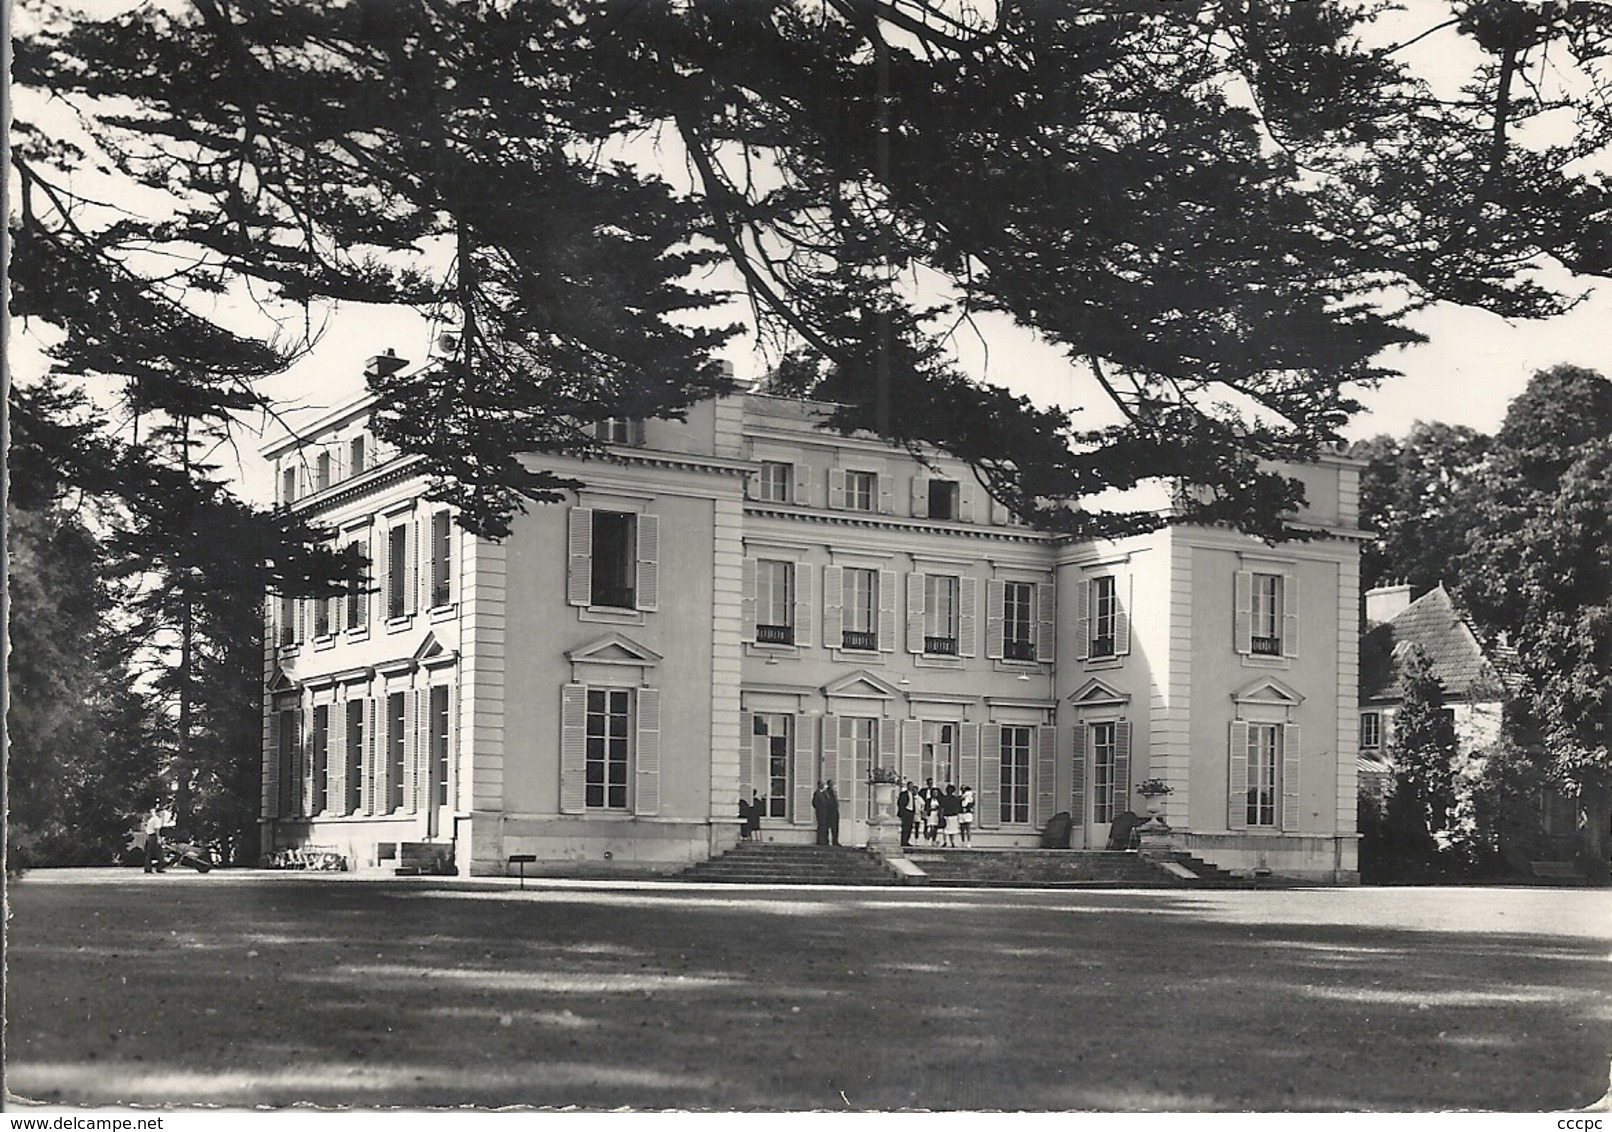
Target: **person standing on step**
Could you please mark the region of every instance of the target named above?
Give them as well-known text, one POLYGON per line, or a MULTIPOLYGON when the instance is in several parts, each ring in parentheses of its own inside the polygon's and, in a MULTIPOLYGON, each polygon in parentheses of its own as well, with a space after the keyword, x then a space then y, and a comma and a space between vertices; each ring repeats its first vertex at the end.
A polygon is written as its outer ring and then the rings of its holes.
POLYGON ((839 802, 833 780, 829 779, 825 788, 825 809, 829 842, 836 847, 840 845, 840 836, 839 825, 840 821, 839 802))
POLYGON ((744 826, 746 838, 753 841, 760 841, 761 819, 764 813, 765 805, 764 799, 759 795, 759 791, 753 789, 744 826))
POLYGON ((945 792, 940 799, 940 805, 946 846, 955 848, 960 830, 961 799, 957 792, 955 784, 948 783, 945 792))
POLYGON ((961 841, 964 847, 969 847, 971 843, 971 833, 975 816, 975 798, 972 786, 964 784, 960 794, 961 810, 959 817, 959 827, 961 841))
POLYGON ((816 826, 816 845, 829 845, 829 824, 827 800, 824 784, 819 780, 811 800, 816 826))
POLYGON ((910 847, 912 834, 916 819, 915 803, 919 800, 916 785, 908 779, 897 797, 897 808, 901 826, 901 847, 906 848, 910 847))

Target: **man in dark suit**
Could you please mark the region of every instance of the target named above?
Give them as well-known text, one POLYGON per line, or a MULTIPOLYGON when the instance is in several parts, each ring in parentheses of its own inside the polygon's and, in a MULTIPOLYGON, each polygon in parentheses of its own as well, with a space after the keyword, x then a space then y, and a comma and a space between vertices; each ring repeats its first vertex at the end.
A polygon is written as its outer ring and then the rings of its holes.
POLYGON ((906 781, 897 797, 897 806, 901 827, 901 836, 900 843, 903 848, 910 847, 912 833, 915 822, 915 804, 917 800, 917 789, 911 781, 906 781))
POLYGON ((816 844, 821 845, 829 845, 829 826, 826 793, 822 782, 819 782, 812 796, 811 802, 816 824, 816 844))
POLYGON ((838 847, 840 843, 839 828, 840 817, 839 810, 839 800, 836 793, 833 780, 828 780, 824 791, 825 801, 824 805, 829 843, 838 847))

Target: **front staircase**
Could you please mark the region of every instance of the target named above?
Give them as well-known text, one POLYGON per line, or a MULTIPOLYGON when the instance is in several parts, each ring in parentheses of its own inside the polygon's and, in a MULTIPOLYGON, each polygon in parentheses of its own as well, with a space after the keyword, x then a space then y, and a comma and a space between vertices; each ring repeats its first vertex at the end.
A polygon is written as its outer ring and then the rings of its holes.
POLYGON ((1260 881, 1240 878, 1184 852, 1152 860, 1133 852, 1095 850, 981 849, 934 849, 912 846, 905 858, 915 871, 905 876, 873 852, 859 848, 742 841, 726 853, 683 870, 676 879, 695 882, 773 885, 880 885, 917 884, 961 888, 1234 888, 1265 887, 1260 881))
POLYGON ((741 841, 736 847, 719 856, 696 864, 678 874, 680 880, 707 883, 736 883, 784 885, 892 885, 900 883, 898 876, 878 855, 861 848, 741 841))
POLYGON ((926 874, 926 884, 945 887, 1116 888, 1162 888, 1195 886, 1196 882, 1143 858, 1136 853, 1099 850, 980 849, 932 849, 917 847, 908 849, 908 859, 926 874))

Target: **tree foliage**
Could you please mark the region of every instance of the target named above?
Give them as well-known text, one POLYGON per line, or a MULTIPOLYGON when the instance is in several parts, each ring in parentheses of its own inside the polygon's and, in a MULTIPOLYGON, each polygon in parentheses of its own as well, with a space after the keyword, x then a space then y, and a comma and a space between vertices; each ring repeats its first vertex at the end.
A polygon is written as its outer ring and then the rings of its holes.
POLYGON ((1605 875, 1612 852, 1608 839, 1612 816, 1612 507, 1612 382, 1598 373, 1568 364, 1536 373, 1492 438, 1421 425, 1404 444, 1380 438, 1362 481, 1363 521, 1383 532, 1378 543, 1382 574, 1409 579, 1414 585, 1443 580, 1488 644, 1514 648, 1521 687, 1513 742, 1538 753, 1540 777, 1576 795, 1585 817, 1583 861, 1605 875))
POLYGON ((1201 516, 1277 536, 1295 488, 1261 468, 1259 457, 1311 455, 1355 407, 1346 388, 1389 376, 1380 351, 1416 339, 1401 311, 1431 300, 1474 304, 1511 316, 1544 316, 1568 305, 1529 270, 1547 257, 1580 272, 1605 272, 1612 261, 1605 190, 1581 159, 1605 151, 1610 127, 1599 71, 1612 19, 1599 4, 1460 0, 1444 27, 1484 60, 1458 97, 1436 94, 1396 43, 1381 43, 1372 8, 1323 0, 949 4, 919 0, 377 2, 201 0, 175 15, 151 7, 111 20, 46 23, 16 45, 16 80, 80 110, 93 129, 94 153, 18 122, 17 310, 61 325, 63 369, 170 380, 190 367, 248 382, 284 352, 196 316, 186 300, 198 289, 239 294, 249 282, 291 303, 333 300, 416 304, 455 326, 448 356, 381 381, 387 437, 420 454, 471 528, 497 536, 526 501, 556 497, 571 481, 513 454, 592 451, 585 424, 602 416, 673 416, 722 385, 711 353, 732 328, 701 326, 723 295, 697 275, 720 261, 743 284, 759 334, 781 354, 804 346, 834 365, 845 407, 835 422, 974 459, 996 496, 1047 525, 1091 535, 1134 529, 1146 516, 1068 509, 1067 502, 1164 474, 1200 484, 1201 516), (979 311, 1005 312, 1094 374, 1123 423, 1090 429, 957 370, 945 345, 950 330, 979 311), (102 159, 171 203, 160 213, 91 221, 70 176, 102 159), (1545 146, 1524 135, 1562 109, 1579 111, 1569 136, 1545 146), (1545 58, 1581 85, 1552 88, 1536 78, 1545 58))

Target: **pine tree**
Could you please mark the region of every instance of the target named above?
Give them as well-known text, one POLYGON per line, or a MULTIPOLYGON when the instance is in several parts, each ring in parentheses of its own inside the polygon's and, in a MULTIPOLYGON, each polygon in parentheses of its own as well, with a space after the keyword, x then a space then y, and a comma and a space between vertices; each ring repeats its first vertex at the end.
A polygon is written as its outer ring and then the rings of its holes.
POLYGON ((1395 789, 1388 803, 1388 821, 1395 850, 1401 854, 1401 867, 1434 866, 1447 843, 1447 831, 1455 802, 1454 789, 1456 738, 1451 714, 1445 710, 1442 685, 1434 673, 1431 660, 1420 645, 1411 645, 1395 658, 1400 699, 1393 716, 1393 733, 1388 752, 1396 773, 1395 789))

